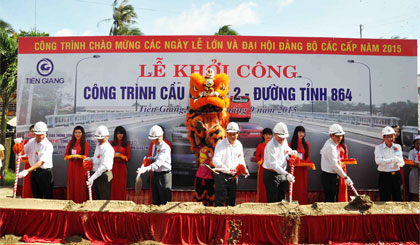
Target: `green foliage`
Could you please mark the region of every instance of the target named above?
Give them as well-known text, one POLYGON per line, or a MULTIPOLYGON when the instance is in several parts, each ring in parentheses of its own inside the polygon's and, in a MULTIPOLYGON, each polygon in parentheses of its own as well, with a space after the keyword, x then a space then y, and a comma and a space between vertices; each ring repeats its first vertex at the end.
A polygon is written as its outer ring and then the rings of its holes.
POLYGON ((399 124, 402 125, 416 126, 417 124, 417 119, 418 115, 417 104, 409 101, 403 102, 405 101, 398 101, 400 102, 396 102, 388 104, 380 104, 382 105, 378 108, 378 111, 382 113, 382 115, 387 116, 399 117, 400 119, 399 124))
POLYGON ((113 5, 113 17, 108 19, 103 20, 99 23, 106 21, 113 21, 109 34, 110 36, 117 35, 143 35, 139 28, 133 27, 131 26, 136 23, 137 15, 134 10, 134 7, 130 4, 128 4, 128 0, 123 0, 118 7, 118 0, 114 0, 113 5))
POLYGON ((4 181, 4 186, 14 186, 15 174, 12 170, 8 169, 5 170, 4 181))
POLYGON ((41 32, 38 31, 34 29, 32 29, 29 31, 20 30, 19 37, 44 37, 49 36, 49 33, 41 32))
POLYGON ((230 28, 231 25, 225 25, 220 28, 219 28, 218 32, 217 32, 213 35, 239 35, 236 31, 230 28))
POLYGON ((9 34, 12 34, 14 31, 10 24, 9 24, 6 22, 0 19, 0 29, 4 30, 5 31, 9 34))
POLYGON ((16 91, 17 83, 17 64, 18 42, 18 36, 15 34, 9 34, 5 29, 0 29, 0 96, 2 100, 3 104, 0 123, 1 136, 0 137, 0 143, 5 143, 5 134, 7 125, 6 122, 6 117, 7 115, 9 102, 12 94, 16 91))

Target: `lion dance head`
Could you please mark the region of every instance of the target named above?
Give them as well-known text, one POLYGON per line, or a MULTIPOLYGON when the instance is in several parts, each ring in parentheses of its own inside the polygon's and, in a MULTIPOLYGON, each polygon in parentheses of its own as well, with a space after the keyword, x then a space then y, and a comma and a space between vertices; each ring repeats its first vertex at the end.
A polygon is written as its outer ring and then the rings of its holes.
MULTIPOLYGON (((195 73, 191 74, 190 79, 190 91, 191 97, 189 103, 189 110, 186 116, 186 124, 188 131, 188 138, 191 144, 191 150, 197 155, 197 163, 200 164, 200 150, 204 147, 210 150, 209 154, 212 155, 215 145, 226 136, 225 129, 229 121, 229 115, 226 109, 228 108, 229 104, 228 92, 229 78, 227 74, 219 74, 215 75, 213 69, 207 69, 205 76, 195 73)), ((213 165, 211 161, 209 165, 213 165)))

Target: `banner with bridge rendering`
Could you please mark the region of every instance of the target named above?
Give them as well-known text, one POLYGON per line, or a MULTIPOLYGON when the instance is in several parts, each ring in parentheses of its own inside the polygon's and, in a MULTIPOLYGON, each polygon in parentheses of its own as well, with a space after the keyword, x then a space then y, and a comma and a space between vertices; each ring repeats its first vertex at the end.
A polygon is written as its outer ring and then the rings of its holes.
POLYGON ((17 135, 27 137, 30 125, 38 121, 46 121, 49 127, 48 137, 54 146, 54 164, 55 186, 64 187, 67 182, 67 163, 62 157, 75 125, 82 125, 88 133, 88 138, 92 152, 96 143, 92 135, 98 125, 106 125, 112 133, 114 128, 121 125, 126 128, 131 146, 132 158, 128 163, 128 188, 134 188, 135 172, 149 148, 148 131, 155 123, 165 127, 165 136, 173 145, 172 159, 174 188, 187 189, 192 188, 196 168, 194 155, 190 151, 184 122, 189 100, 189 75, 194 72, 204 73, 207 68, 212 68, 218 73, 227 73, 230 79, 229 94, 233 100, 230 110, 233 120, 240 121, 241 131, 239 138, 243 145, 246 162, 251 175, 249 179, 239 179, 239 190, 255 190, 258 165, 255 159, 256 146, 261 140, 260 131, 267 126, 271 128, 279 121, 287 123, 291 135, 298 124, 306 128, 306 139, 310 144, 310 158, 316 165, 316 171, 308 170, 309 191, 321 190, 320 149, 328 136, 328 127, 335 122, 341 123, 346 132, 345 138, 351 158, 356 158, 358 163, 347 168, 358 189, 377 189, 377 173, 374 158, 374 146, 381 143, 380 130, 387 125, 402 125, 406 154, 412 143, 413 135, 417 133, 417 40, 278 37, 223 36, 109 36, 103 37, 47 37, 19 38, 18 73, 17 135))

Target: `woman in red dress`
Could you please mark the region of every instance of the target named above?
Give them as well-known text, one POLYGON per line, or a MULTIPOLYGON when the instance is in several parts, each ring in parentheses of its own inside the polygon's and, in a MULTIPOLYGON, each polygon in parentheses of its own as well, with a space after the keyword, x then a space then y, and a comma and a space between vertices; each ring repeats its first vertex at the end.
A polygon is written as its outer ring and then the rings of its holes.
MULTIPOLYGON (((339 145, 338 143, 338 148, 340 159, 341 166, 345 174, 346 173, 347 175, 346 166, 346 165, 341 163, 341 160, 346 159, 348 159, 348 149, 346 144, 345 143, 345 138, 344 134, 342 140, 339 145)), ((339 185, 338 198, 338 202, 348 202, 348 195, 347 186, 344 179, 345 178, 339 177, 339 185)))
MULTIPOLYGON (((294 167, 295 184, 294 182, 293 186, 293 193, 292 200, 297 200, 301 204, 308 204, 308 190, 307 177, 308 167, 304 166, 294 167)), ((294 133, 291 141, 289 144, 292 149, 298 151, 299 159, 301 160, 310 161, 310 145, 305 139, 306 129, 302 126, 297 126, 294 131, 294 133)))
POLYGON ((113 147, 115 152, 114 163, 112 168, 113 180, 112 178, 111 196, 111 200, 126 200, 126 195, 127 173, 127 162, 131 159, 131 154, 130 145, 127 138, 127 134, 125 128, 121 126, 117 126, 114 131, 114 138, 111 144, 113 147))
POLYGON ((73 131, 72 137, 70 141, 67 146, 65 154, 65 159, 69 158, 68 174, 67 183, 67 200, 72 200, 76 203, 82 203, 87 200, 86 171, 83 167, 83 159, 79 156, 88 156, 89 152, 89 145, 87 141, 86 141, 84 128, 81 126, 76 126, 73 131))
POLYGON ((271 140, 273 136, 273 132, 270 128, 267 128, 263 129, 262 134, 263 142, 259 144, 258 145, 256 151, 256 159, 258 163, 259 167, 258 166, 257 185, 257 202, 266 203, 267 201, 266 192, 264 183, 263 179, 264 173, 264 169, 262 166, 264 159, 264 152, 266 144, 271 140))

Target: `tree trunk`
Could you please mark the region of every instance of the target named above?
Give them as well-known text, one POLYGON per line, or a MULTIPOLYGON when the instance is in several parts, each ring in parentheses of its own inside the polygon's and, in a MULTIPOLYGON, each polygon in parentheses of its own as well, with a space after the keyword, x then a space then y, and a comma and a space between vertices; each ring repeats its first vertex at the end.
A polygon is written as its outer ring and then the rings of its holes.
MULTIPOLYGON (((0 138, 0 143, 5 146, 5 151, 11 150, 12 149, 7 149, 5 142, 6 137, 7 125, 7 121, 6 123, 8 110, 9 101, 9 97, 7 92, 6 91, 3 95, 2 99, 3 103, 1 118, 0 123, 0 133, 1 131, 0 138)), ((5 163, 0 169, 0 174, 1 178, 0 181, 0 185, 3 185, 4 181, 5 170, 7 166, 6 165, 6 160, 5 163)))

